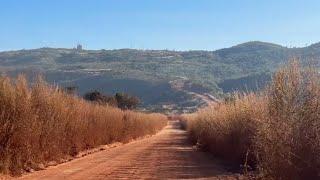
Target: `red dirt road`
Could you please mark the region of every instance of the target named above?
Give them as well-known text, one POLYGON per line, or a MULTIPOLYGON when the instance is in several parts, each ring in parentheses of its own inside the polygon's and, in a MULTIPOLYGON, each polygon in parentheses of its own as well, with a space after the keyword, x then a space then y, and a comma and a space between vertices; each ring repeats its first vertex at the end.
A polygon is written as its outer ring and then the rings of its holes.
POLYGON ((47 168, 46 170, 39 171, 22 176, 21 179, 72 179, 195 179, 199 178, 204 179, 237 179, 237 175, 229 174, 226 169, 208 154, 194 150, 188 141, 186 132, 178 128, 178 122, 170 122, 166 128, 156 135, 121 146, 92 154, 82 158, 76 159, 70 162, 47 168))

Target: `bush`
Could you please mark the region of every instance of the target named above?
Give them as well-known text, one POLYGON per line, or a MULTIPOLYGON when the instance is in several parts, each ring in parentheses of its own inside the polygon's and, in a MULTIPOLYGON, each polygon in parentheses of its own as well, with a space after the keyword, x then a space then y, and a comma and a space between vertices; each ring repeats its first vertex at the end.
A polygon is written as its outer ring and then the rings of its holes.
POLYGON ((139 98, 135 96, 131 96, 127 94, 123 93, 116 93, 115 96, 110 96, 104 95, 98 91, 93 91, 85 94, 84 97, 85 100, 92 101, 102 105, 109 105, 117 107, 123 110, 130 110, 134 109, 139 105, 140 101, 140 99, 139 98))
POLYGON ((188 131, 190 132, 190 136, 193 142, 203 149, 211 152, 215 155, 225 160, 234 165, 238 166, 242 165, 247 167, 254 168, 255 166, 255 155, 253 152, 253 140, 256 134, 259 120, 263 114, 264 98, 255 96, 254 94, 249 94, 245 95, 236 95, 232 103, 227 101, 201 110, 192 119, 188 121, 188 131))
POLYGON ((68 156, 74 156, 80 151, 87 149, 114 142, 126 142, 131 139, 146 135, 155 133, 166 125, 166 116, 158 114, 146 114, 129 111, 123 111, 117 108, 97 104, 89 103, 73 95, 69 95, 55 87, 50 86, 40 79, 30 87, 24 76, 19 76, 17 80, 12 80, 7 77, 0 77, 0 172, 4 173, 19 174, 24 170, 31 168, 36 168, 38 163, 46 163, 52 161, 57 161, 68 156))
POLYGON ((297 61, 293 61, 291 65, 280 70, 275 75, 272 83, 267 93, 268 100, 267 103, 268 116, 265 117, 264 122, 259 129, 256 141, 256 149, 259 160, 260 170, 265 176, 280 179, 320 179, 320 84, 318 72, 312 69, 302 69, 297 61))
POLYGON ((118 103, 116 99, 115 98, 115 97, 104 95, 98 91, 94 90, 96 91, 89 92, 84 95, 84 99, 86 100, 95 102, 101 105, 108 105, 116 107, 118 106, 118 103))
POLYGON ((193 118, 189 119, 187 124, 189 133, 192 140, 202 148, 208 150, 217 156, 226 160, 236 165, 245 167, 246 171, 249 167, 257 169, 262 178, 273 179, 319 179, 320 171, 320 81, 318 72, 311 68, 300 68, 298 61, 292 61, 289 66, 281 69, 274 75, 273 80, 267 89, 258 95, 252 93, 240 96, 236 96, 232 101, 226 101, 199 111, 193 118))
POLYGON ((139 98, 134 96, 130 96, 126 94, 122 93, 116 93, 115 98, 118 104, 118 108, 123 109, 135 109, 138 105, 140 102, 139 98))

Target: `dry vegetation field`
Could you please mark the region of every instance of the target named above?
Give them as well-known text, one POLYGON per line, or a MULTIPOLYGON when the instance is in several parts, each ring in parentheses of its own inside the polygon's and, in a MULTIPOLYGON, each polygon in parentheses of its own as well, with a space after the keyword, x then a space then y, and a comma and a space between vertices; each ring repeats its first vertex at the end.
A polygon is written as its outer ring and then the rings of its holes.
POLYGON ((320 80, 318 72, 311 68, 302 68, 297 61, 292 61, 288 66, 283 68, 276 72, 270 85, 263 92, 235 95, 229 100, 216 105, 205 108, 195 114, 183 116, 187 121, 187 128, 194 143, 200 147, 211 152, 217 156, 237 166, 242 168, 246 174, 249 170, 255 170, 256 176, 265 179, 320 179, 320 80))
POLYGON ((67 94, 55 87, 49 85, 40 78, 37 82, 31 85, 27 81, 22 75, 14 80, 7 77, 0 77, 0 173, 19 174, 28 168, 37 169, 38 164, 45 164, 51 161, 57 161, 68 156, 74 156, 81 151, 102 145, 115 142, 126 142, 132 139, 146 135, 155 133, 166 125, 167 120, 166 116, 158 114, 146 114, 130 111, 123 111, 114 107, 103 106, 87 102, 78 97, 67 94))

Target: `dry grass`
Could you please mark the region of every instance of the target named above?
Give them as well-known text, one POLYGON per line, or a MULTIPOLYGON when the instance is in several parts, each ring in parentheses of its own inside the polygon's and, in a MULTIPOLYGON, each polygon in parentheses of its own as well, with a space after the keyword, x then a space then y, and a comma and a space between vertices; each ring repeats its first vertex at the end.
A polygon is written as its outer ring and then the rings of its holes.
POLYGON ((23 76, 19 76, 15 81, 7 77, 0 77, 0 172, 4 173, 19 174, 24 170, 31 168, 36 169, 39 163, 45 163, 58 160, 67 156, 75 156, 78 152, 101 145, 116 142, 125 142, 132 139, 149 134, 153 134, 166 125, 166 117, 159 114, 146 114, 130 111, 123 111, 116 108, 102 106, 95 104, 89 103, 75 96, 68 95, 57 88, 47 85, 41 78, 34 84, 31 87, 23 76))
POLYGON ((294 61, 287 67, 283 68, 276 73, 271 84, 263 93, 257 94, 251 94, 236 96, 233 101, 221 103, 215 106, 201 110, 193 117, 188 119, 188 129, 193 140, 201 147, 210 151, 216 155, 234 164, 245 167, 244 170, 248 170, 247 166, 258 170, 260 177, 268 179, 319 179, 320 173, 320 82, 318 73, 311 68, 301 68, 298 62, 294 61))
POLYGON ((282 69, 274 75, 273 82, 267 92, 268 99, 267 106, 268 116, 264 117, 264 122, 259 129, 256 139, 256 149, 258 157, 260 170, 265 176, 273 178, 290 179, 320 179, 320 81, 318 72, 311 68, 307 69, 302 69, 299 65, 299 63, 295 61, 288 67, 282 69))
POLYGON ((224 102, 212 107, 208 107, 197 112, 197 115, 192 118, 189 117, 188 124, 188 129, 191 139, 202 149, 210 151, 215 155, 226 160, 234 165, 244 165, 246 161, 247 167, 251 166, 251 167, 255 166, 255 157, 253 151, 253 146, 254 144, 253 139, 257 131, 257 127, 260 120, 264 113, 263 111, 265 97, 259 97, 253 94, 248 94, 246 95, 237 95, 232 102, 224 102))

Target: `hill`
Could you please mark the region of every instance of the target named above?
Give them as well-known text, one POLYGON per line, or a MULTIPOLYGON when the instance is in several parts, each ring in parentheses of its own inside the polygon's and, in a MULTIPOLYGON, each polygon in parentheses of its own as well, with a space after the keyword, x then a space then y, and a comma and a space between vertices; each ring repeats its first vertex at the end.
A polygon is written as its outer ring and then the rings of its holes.
POLYGON ((196 94, 205 94, 209 93, 217 97, 223 96, 223 92, 229 92, 235 90, 253 90, 263 85, 270 77, 270 73, 293 57, 301 58, 306 63, 309 59, 318 60, 320 56, 320 44, 315 44, 302 48, 289 48, 274 44, 254 41, 215 51, 186 51, 152 50, 121 49, 115 50, 85 50, 54 48, 44 48, 28 50, 0 52, 0 71, 13 76, 22 72, 31 78, 40 73, 44 75, 48 81, 63 86, 77 86, 80 95, 90 90, 99 90, 109 94, 113 94, 120 91, 139 96, 142 100, 141 108, 154 111, 172 110, 179 111, 185 110, 192 111, 204 103, 196 94), (262 81, 257 85, 256 80, 262 81))

